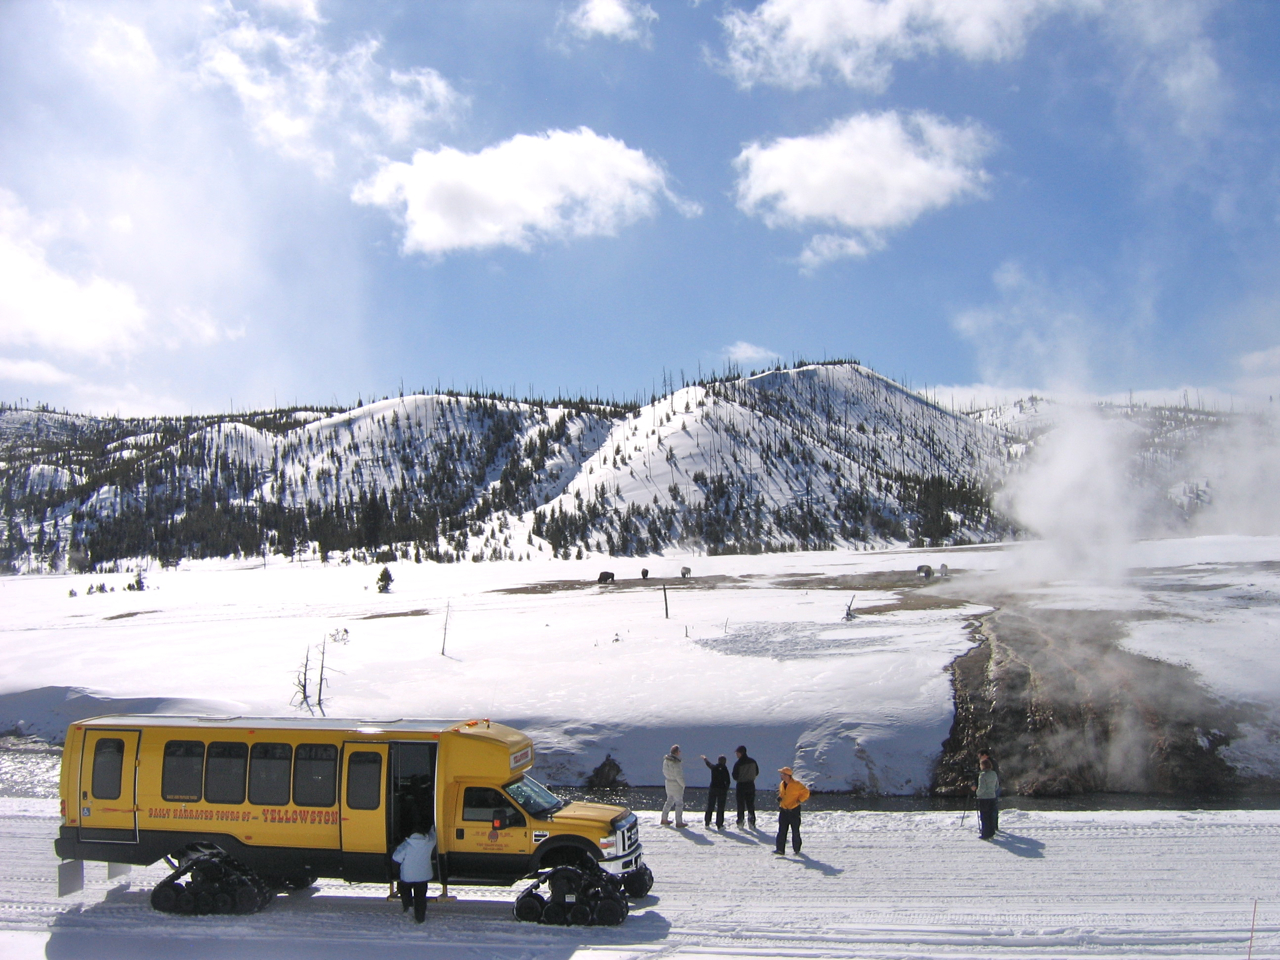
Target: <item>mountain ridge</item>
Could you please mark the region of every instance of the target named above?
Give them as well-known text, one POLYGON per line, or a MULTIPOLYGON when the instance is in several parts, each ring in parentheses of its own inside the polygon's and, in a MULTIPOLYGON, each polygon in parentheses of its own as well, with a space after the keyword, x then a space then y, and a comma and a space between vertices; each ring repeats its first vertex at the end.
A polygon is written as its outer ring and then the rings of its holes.
POLYGON ((213 556, 314 553, 448 562, 604 555, 642 556, 671 549, 713 553, 990 542, 1017 535, 1017 525, 993 506, 992 494, 1051 428, 1042 410, 952 412, 855 362, 833 361, 685 384, 642 406, 590 401, 516 401, 492 395, 418 394, 389 398, 351 408, 293 407, 247 414, 120 419, 8 408, 0 410, 0 564, 11 570, 86 569, 141 556, 167 562, 213 556))

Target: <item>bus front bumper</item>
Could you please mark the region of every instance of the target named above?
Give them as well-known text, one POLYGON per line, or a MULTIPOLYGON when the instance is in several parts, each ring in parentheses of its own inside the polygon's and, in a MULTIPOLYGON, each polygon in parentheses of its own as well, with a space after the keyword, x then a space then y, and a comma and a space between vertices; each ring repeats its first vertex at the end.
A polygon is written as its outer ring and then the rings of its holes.
POLYGON ((621 876, 631 873, 643 866, 642 847, 638 845, 624 856, 608 860, 602 860, 597 863, 601 868, 612 875, 621 876))

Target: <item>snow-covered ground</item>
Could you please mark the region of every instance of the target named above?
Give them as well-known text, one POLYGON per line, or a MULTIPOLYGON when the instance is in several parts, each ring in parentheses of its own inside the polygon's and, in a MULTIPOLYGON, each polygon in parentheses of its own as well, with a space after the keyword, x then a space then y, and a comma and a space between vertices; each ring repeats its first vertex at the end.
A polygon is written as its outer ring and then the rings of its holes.
MULTIPOLYGON (((526 727, 540 746, 540 774, 556 783, 577 783, 611 752, 632 784, 661 783, 660 758, 677 741, 687 756, 729 754, 744 741, 765 768, 797 763, 817 788, 912 793, 927 787, 932 760, 953 716, 946 663, 970 647, 965 620, 986 609, 970 604, 899 610, 896 590, 857 589, 854 609, 870 612, 842 621, 854 590, 838 589, 839 577, 899 570, 910 585, 917 563, 943 559, 928 554, 842 552, 758 557, 613 559, 609 564, 620 582, 597 586, 599 563, 554 561, 495 564, 394 564, 392 593, 376 593, 377 567, 277 562, 267 567, 206 564, 149 574, 146 592, 123 592, 129 574, 0 579, 0 651, 7 666, 2 692, 79 686, 113 698, 178 698, 246 715, 288 715, 296 675, 308 646, 345 627, 351 639, 327 650, 328 714, 366 717, 489 716, 526 727), (86 594, 98 582, 116 592, 86 594), (682 565, 693 567, 693 578, 680 579, 682 565)), ((68 720, 46 704, 25 704, 25 729, 53 733, 68 720)), ((981 550, 949 555, 951 565, 994 562, 981 550)))
MULTIPOLYGON (((145 592, 125 592, 130 574, 0 577, 0 730, 23 720, 25 730, 57 736, 76 711, 104 712, 100 704, 66 700, 68 687, 135 702, 110 708, 289 715, 295 678, 308 648, 336 629, 349 631, 349 643, 328 648, 326 710, 333 717, 482 716, 512 722, 529 730, 540 747, 539 774, 554 783, 577 783, 610 752, 635 786, 660 782, 660 757, 676 741, 693 762, 689 782, 702 783, 698 754, 728 754, 745 742, 766 771, 790 763, 817 789, 913 794, 924 789, 954 713, 946 664, 970 647, 969 623, 990 608, 965 600, 1014 590, 1027 603, 1113 610, 1134 621, 1128 642, 1134 650, 1192 666, 1216 694, 1254 703, 1274 721, 1280 701, 1274 653, 1280 584, 1280 538, 1217 537, 1143 542, 1126 548, 1132 578, 1115 584, 1063 579, 1047 585, 1013 579, 1036 544, 926 551, 837 551, 741 557, 610 558, 618 583, 596 585, 600 561, 391 565, 395 581, 389 595, 376 592, 377 567, 274 560, 269 565, 210 562, 148 572, 145 592), (916 590, 915 567, 948 563, 954 574, 949 584, 916 590), (851 598, 857 617, 842 620, 851 598)), ((1280 770, 1280 745, 1272 721, 1260 722, 1239 754, 1251 771, 1280 770)))
POLYGON ((642 839, 657 879, 652 892, 619 928, 553 928, 517 923, 510 914, 515 889, 452 888, 458 902, 431 907, 426 925, 415 926, 379 886, 324 882, 307 893, 280 897, 258 916, 229 918, 158 915, 147 906, 149 889, 168 868, 146 868, 109 882, 103 864, 87 864, 85 892, 60 901, 56 897, 56 801, 0 800, 0 955, 7 960, 346 960, 357 957, 490 958, 533 960, 625 960, 648 957, 1029 958, 1266 958, 1280 955, 1280 812, 1006 812, 994 843, 978 841, 972 814, 938 813, 831 812, 806 814, 804 857, 774 858, 770 822, 758 833, 730 829, 722 833, 659 827, 656 814, 642 814, 642 839))
MULTIPOLYGON (((1255 705, 1261 718, 1230 756, 1260 772, 1280 770, 1280 692, 1275 663, 1280 540, 1260 536, 1141 542, 1123 548, 1127 580, 1027 579, 1036 545, 930 551, 833 552, 755 557, 613 559, 616 585, 595 585, 599 562, 393 564, 393 592, 376 593, 376 567, 274 562, 267 567, 213 563, 148 573, 146 592, 124 592, 129 575, 0 578, 0 725, 50 733, 97 700, 67 696, 80 687, 128 709, 196 709, 285 715, 305 649, 333 630, 348 629, 349 644, 329 647, 332 716, 490 715, 526 726, 538 741, 544 777, 573 783, 611 751, 636 785, 656 781, 660 754, 676 739, 700 772, 696 757, 748 743, 766 771, 792 761, 816 787, 911 792, 922 787, 953 715, 945 665, 969 647, 968 622, 988 608, 963 599, 1015 593, 1023 605, 1115 611, 1127 624, 1130 649, 1190 666, 1214 693, 1255 705), (915 567, 946 562, 955 574, 950 583, 916 590, 915 567), (841 619, 852 596, 857 617, 841 619)), ((55 898, 57 800, 0 798, 0 958, 334 959, 368 955, 615 960, 650 956, 932 958, 1280 957, 1280 811, 1148 812, 1006 812, 996 844, 978 842, 969 813, 808 812, 804 858, 773 859, 770 836, 742 831, 664 830, 645 812, 643 837, 658 883, 621 929, 544 928, 511 920, 512 889, 462 889, 418 929, 376 887, 324 882, 312 893, 282 897, 264 913, 244 919, 183 918, 150 912, 146 893, 166 868, 153 866, 109 882, 102 864, 88 864, 86 891, 63 901, 55 898)), ((39 754, 31 792, 48 797, 49 757, 39 754)))

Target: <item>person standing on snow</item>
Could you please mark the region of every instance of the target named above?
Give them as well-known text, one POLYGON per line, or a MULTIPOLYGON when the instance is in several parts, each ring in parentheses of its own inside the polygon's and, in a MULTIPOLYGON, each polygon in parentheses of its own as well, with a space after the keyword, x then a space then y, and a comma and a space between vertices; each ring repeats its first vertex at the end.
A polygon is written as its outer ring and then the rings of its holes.
POLYGON ((732 778, 736 785, 737 813, 737 825, 740 829, 744 824, 744 811, 749 820, 750 828, 756 827, 755 795, 755 780, 759 774, 759 768, 755 760, 749 757, 745 746, 741 745, 735 751, 737 759, 732 769, 732 778))
POLYGON ((396 848, 391 858, 400 865, 399 889, 403 911, 407 912, 412 904, 416 922, 420 924, 424 922, 426 914, 426 898, 428 883, 433 877, 432 856, 436 846, 436 832, 434 826, 425 835, 419 826, 396 848))
POLYGON ((801 815, 801 805, 810 797, 810 791, 806 786, 793 778, 792 768, 784 767, 779 770, 782 778, 778 788, 779 808, 779 822, 775 851, 776 855, 784 855, 788 828, 791 832, 792 847, 795 854, 800 854, 802 842, 800 833, 801 815))
POLYGON ((980 825, 980 839, 990 840, 998 830, 998 801, 999 779, 990 757, 984 756, 980 762, 980 771, 976 788, 976 795, 980 825))
POLYGON ((684 828, 683 816, 685 781, 679 745, 673 745, 669 754, 664 757, 662 765, 666 791, 666 799, 662 812, 661 825, 670 825, 669 814, 674 807, 676 828, 684 828))
POLYGON ((727 759, 724 755, 720 755, 716 764, 712 765, 705 755, 701 756, 711 773, 711 783, 709 788, 705 820, 705 826, 709 829, 711 825, 713 810, 716 812, 717 828, 722 830, 724 826, 724 816, 728 790, 730 783, 730 772, 727 766, 727 759))

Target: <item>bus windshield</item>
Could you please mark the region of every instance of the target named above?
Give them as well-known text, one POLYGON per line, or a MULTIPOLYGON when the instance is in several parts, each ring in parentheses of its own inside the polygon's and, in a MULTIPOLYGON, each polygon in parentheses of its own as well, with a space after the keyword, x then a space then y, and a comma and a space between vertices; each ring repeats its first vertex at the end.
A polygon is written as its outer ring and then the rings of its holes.
POLYGON ((566 802, 558 798, 545 787, 531 777, 525 776, 505 787, 506 792, 531 816, 544 818, 564 807, 566 802))

